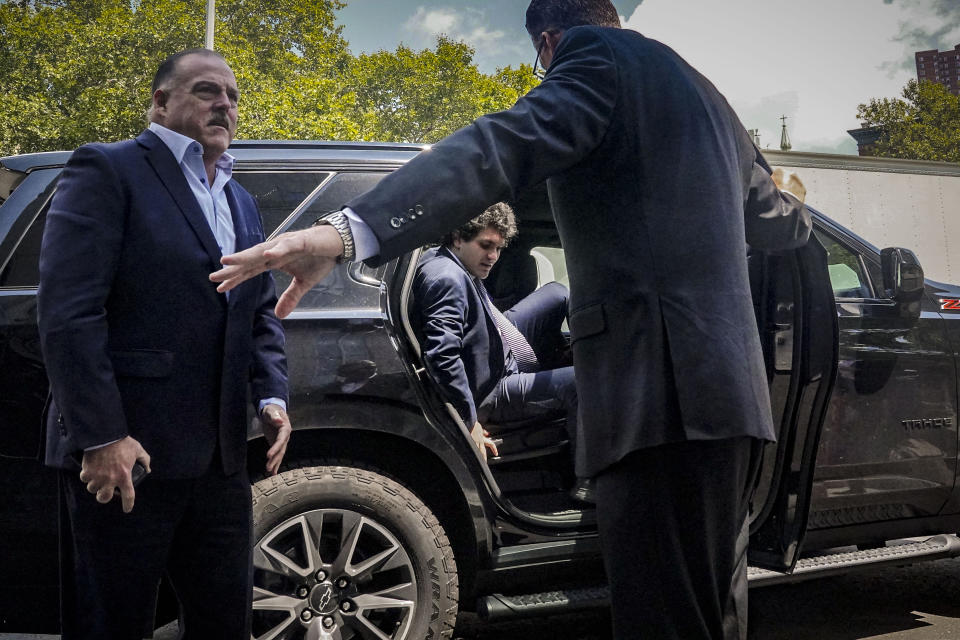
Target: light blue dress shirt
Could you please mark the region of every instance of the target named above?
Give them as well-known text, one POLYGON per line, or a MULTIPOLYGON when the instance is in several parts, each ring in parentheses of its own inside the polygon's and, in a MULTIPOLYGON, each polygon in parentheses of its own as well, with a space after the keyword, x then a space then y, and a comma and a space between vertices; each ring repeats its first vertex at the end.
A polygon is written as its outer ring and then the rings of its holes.
POLYGON ((234 158, 226 152, 217 160, 215 177, 213 185, 209 185, 206 171, 203 161, 203 147, 199 142, 154 122, 149 125, 149 129, 159 137, 172 153, 189 185, 220 248, 222 255, 234 253, 236 247, 233 220, 224 188, 231 178, 234 158))
MULTIPOLYGON (((170 150, 182 171, 213 233, 223 255, 234 253, 236 249, 236 238, 231 212, 225 191, 225 185, 231 180, 234 157, 225 152, 217 161, 215 178, 212 186, 208 184, 208 180, 203 160, 203 146, 193 139, 153 122, 149 125, 149 129, 158 136, 170 150)), ((267 404, 275 404, 286 410, 286 404, 281 398, 268 398, 259 401, 258 406, 261 413, 267 404)))

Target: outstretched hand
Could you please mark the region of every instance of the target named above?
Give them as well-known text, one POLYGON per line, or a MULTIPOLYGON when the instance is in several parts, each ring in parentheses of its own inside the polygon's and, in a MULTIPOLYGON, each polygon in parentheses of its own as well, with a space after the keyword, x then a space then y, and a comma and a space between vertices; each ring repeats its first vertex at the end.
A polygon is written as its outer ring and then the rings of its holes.
POLYGON ((276 306, 276 315, 282 319, 292 312, 306 292, 323 279, 332 271, 344 249, 339 233, 331 225, 321 225, 294 232, 288 232, 243 251, 222 257, 221 261, 224 267, 210 275, 210 280, 219 283, 218 292, 227 292, 245 281, 271 269, 279 269, 291 275, 294 279, 280 297, 276 306))

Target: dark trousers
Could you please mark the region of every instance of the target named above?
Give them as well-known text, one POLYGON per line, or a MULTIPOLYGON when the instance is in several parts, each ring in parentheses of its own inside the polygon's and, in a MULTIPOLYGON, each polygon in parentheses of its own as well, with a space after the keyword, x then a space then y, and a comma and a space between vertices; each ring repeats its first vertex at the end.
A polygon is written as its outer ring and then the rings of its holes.
POLYGON ((85 639, 140 640, 152 629, 159 580, 166 572, 180 603, 180 637, 190 639, 249 638, 252 584, 250 543, 252 538, 250 485, 245 471, 226 478, 216 467, 198 479, 158 480, 148 476, 136 490, 136 503, 131 513, 123 514, 118 497, 105 505, 99 504, 74 472, 60 472, 61 610, 63 640, 85 639))
POLYGON ((556 412, 562 410, 567 414, 567 429, 571 444, 575 442, 578 399, 572 366, 550 367, 562 361, 567 345, 560 328, 567 315, 568 289, 561 284, 554 282, 543 286, 527 296, 504 314, 522 333, 536 353, 542 370, 531 373, 511 373, 500 380, 497 386, 480 407, 481 414, 493 422, 509 422, 556 412))
POLYGON ((562 332, 562 326, 568 314, 569 289, 560 283, 551 282, 534 291, 504 313, 505 317, 520 330, 536 353, 542 370, 552 369, 570 365, 572 361, 566 339, 562 332))
POLYGON ((596 498, 598 525, 606 570, 610 586, 614 635, 615 639, 744 640, 747 632, 747 519, 750 493, 759 464, 762 442, 749 436, 709 441, 688 441, 634 451, 596 477, 596 498))

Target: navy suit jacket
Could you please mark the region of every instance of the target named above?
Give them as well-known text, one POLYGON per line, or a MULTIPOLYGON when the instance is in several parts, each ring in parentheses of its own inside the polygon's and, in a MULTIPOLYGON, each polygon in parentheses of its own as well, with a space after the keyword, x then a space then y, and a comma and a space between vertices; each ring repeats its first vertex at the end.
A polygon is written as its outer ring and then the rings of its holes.
POLYGON ((577 475, 592 476, 635 449, 691 439, 717 439, 744 435, 774 440, 765 367, 754 314, 746 260, 746 242, 757 249, 786 249, 805 243, 810 229, 809 214, 797 200, 776 190, 768 166, 723 96, 669 47, 629 30, 587 26, 566 30, 544 81, 508 110, 483 117, 431 147, 367 193, 347 203, 370 226, 380 242, 381 254, 370 262, 384 261, 443 234, 498 200, 513 200, 519 190, 545 181, 566 258, 570 283, 570 323, 580 410, 577 475))
MULTIPOLYGON (((139 440, 150 455, 153 474, 159 478, 197 477, 209 468, 217 450, 227 475, 246 466, 247 387, 250 382, 254 399, 288 397, 283 329, 272 311, 276 296, 269 272, 231 291, 229 301, 207 278, 219 265, 220 251, 203 213, 171 152, 155 134, 146 130, 136 140, 82 146, 72 155, 61 176, 47 217, 41 256, 38 312, 42 349, 53 395, 47 422, 46 463, 57 468, 74 468, 84 449, 130 435, 139 440)), ((239 251, 265 239, 256 202, 233 180, 226 187, 239 251)))
POLYGON ((412 316, 414 330, 420 342, 425 365, 468 427, 472 427, 477 421, 477 403, 483 400, 506 374, 503 344, 495 323, 471 276, 443 246, 427 250, 421 258, 414 278, 412 316))

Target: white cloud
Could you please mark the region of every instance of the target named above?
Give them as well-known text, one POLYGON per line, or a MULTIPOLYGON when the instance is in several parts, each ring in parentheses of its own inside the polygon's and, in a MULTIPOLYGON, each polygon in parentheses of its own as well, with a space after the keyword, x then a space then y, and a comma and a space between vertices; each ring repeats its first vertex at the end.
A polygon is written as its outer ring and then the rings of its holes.
POLYGON ((856 115, 857 105, 876 97, 894 97, 914 72, 901 68, 891 74, 883 63, 903 59, 903 43, 897 41, 905 11, 903 7, 875 0, 741 0, 737 2, 717 2, 713 0, 644 0, 624 25, 669 45, 706 76, 726 95, 747 128, 760 128, 762 147, 779 148, 781 115, 785 115, 794 150, 854 149, 846 141, 846 130, 858 127, 856 115))
POLYGON ((444 9, 428 10, 422 6, 417 9, 415 14, 409 18, 405 24, 406 28, 416 32, 417 31, 431 35, 446 34, 451 34, 461 20, 452 9, 444 9))
POLYGON ((506 31, 499 29, 492 29, 487 26, 489 21, 483 11, 474 9, 459 10, 452 8, 440 8, 428 9, 420 5, 416 11, 404 24, 405 29, 429 46, 437 36, 442 34, 455 40, 464 42, 475 50, 478 58, 489 54, 500 53, 505 49, 511 49, 516 43, 508 41, 506 31))

